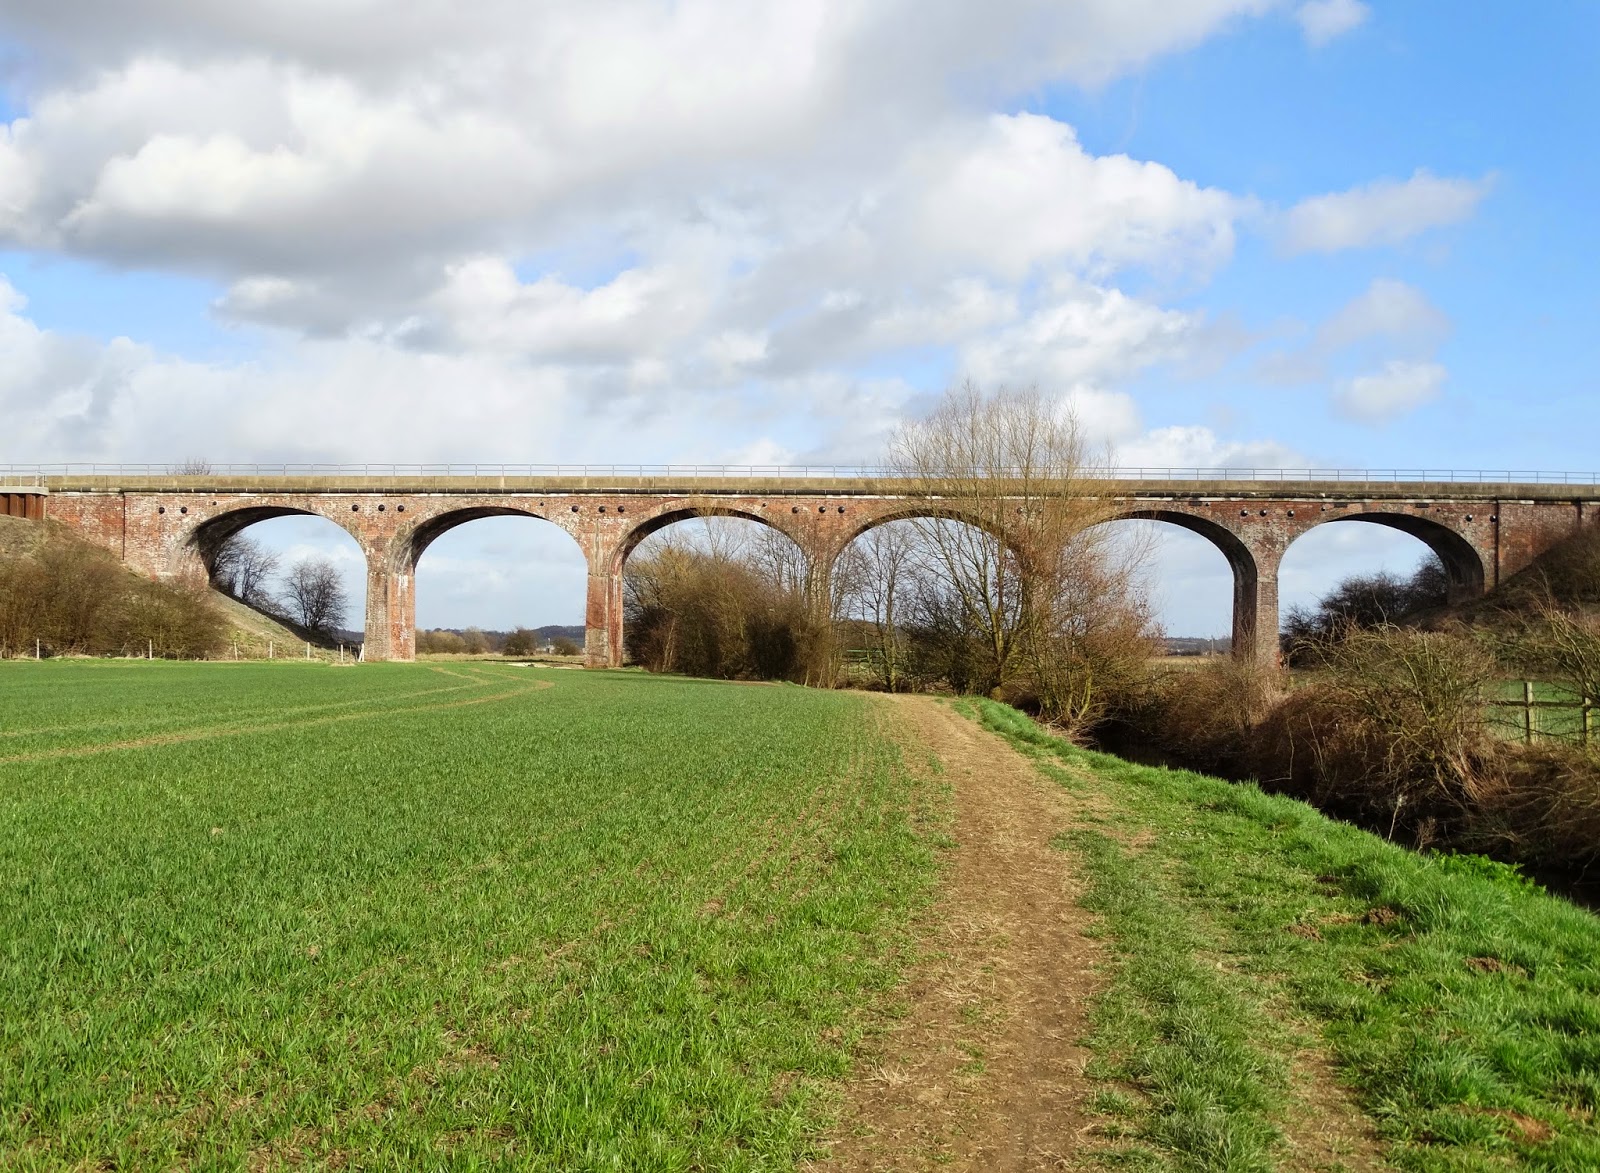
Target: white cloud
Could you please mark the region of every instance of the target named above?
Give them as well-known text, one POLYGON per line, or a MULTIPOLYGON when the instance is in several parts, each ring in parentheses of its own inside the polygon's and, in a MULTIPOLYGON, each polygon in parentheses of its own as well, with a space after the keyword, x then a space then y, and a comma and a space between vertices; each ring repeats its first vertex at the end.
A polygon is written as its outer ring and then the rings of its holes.
POLYGON ((1215 264, 1232 253, 1234 220, 1248 207, 1247 201, 1179 179, 1169 168, 1122 155, 1095 157, 1083 150, 1070 126, 1039 114, 996 115, 980 128, 931 147, 911 163, 902 184, 918 194, 906 227, 920 244, 1014 278, 1050 261, 1063 260, 1077 267, 1104 270, 1129 265, 1215 264))
MULTIPOLYGON (((818 0, 766 6, 707 0, 662 6, 650 0, 551 0, 533 20, 524 5, 497 0, 466 6, 423 0, 399 14, 361 2, 309 7, 301 0, 266 0, 243 7, 190 2, 47 4, 21 0, 7 7, 14 34, 57 60, 10 133, 12 162, 0 151, 0 179, 25 167, 35 185, 0 184, 16 208, 13 238, 126 262, 190 267, 226 277, 295 276, 392 265, 396 252, 436 260, 545 247, 580 223, 730 196, 760 204, 797 187, 799 202, 851 201, 898 161, 974 122, 982 104, 1051 81, 1095 81, 1200 40, 1236 15, 1264 10, 1269 0, 1078 0, 1005 0, 932 12, 903 0, 864 5, 818 0)), ((1085 170, 1075 143, 1053 144, 1041 119, 1031 160, 997 158, 1020 179, 1076 182, 1085 170)), ((1150 165, 1111 159, 1096 182, 1151 188, 1150 165)))
POLYGON ((1326 352, 1338 351, 1375 337, 1410 347, 1432 349, 1450 332, 1450 320, 1416 287, 1395 279, 1377 278, 1367 289, 1333 315, 1318 331, 1317 345, 1326 352))
POLYGON ((0 125, 0 238, 16 231, 34 197, 32 177, 29 164, 13 143, 13 133, 10 127, 0 125))
POLYGON ((1128 393, 1080 385, 1062 396, 1062 405, 1071 412, 1086 440, 1093 446, 1110 450, 1118 441, 1126 441, 1137 435, 1142 428, 1142 418, 1137 404, 1128 393))
POLYGON ((1314 47, 1320 47, 1355 29, 1365 22, 1371 15, 1370 7, 1361 0, 1307 0, 1297 8, 1295 15, 1306 41, 1314 47))
MULTIPOLYGON (((1051 77, 1092 85, 1162 54, 1191 47, 1233 18, 1273 8, 1273 0, 999 0, 982 6, 917 4, 910 0, 795 0, 779 5, 751 5, 721 0, 693 0, 669 6, 634 0, 598 5, 581 0, 544 0, 534 19, 520 0, 478 0, 469 6, 446 0, 412 0, 400 9, 379 0, 260 0, 244 5, 193 0, 8 0, 9 30, 63 67, 93 69, 133 53, 175 48, 197 55, 226 57, 258 52, 348 74, 378 84, 424 72, 443 60, 468 60, 486 85, 517 69, 534 78, 562 71, 597 91, 614 91, 613 105, 628 113, 641 102, 687 108, 747 95, 755 78, 773 90, 820 87, 842 74, 884 74, 886 93, 905 92, 921 79, 966 69, 985 82, 1004 76, 1023 90, 1051 77)), ((602 92, 592 107, 607 110, 602 92)))
POLYGON ((1120 467, 1131 469, 1147 469, 1155 472, 1169 470, 1224 470, 1308 468, 1315 464, 1297 450, 1273 441, 1230 441, 1219 437, 1213 429, 1198 425, 1179 425, 1158 428, 1118 445, 1115 456, 1120 467))
POLYGON ((1335 393, 1335 403, 1347 415, 1366 422, 1386 422, 1435 400, 1440 396, 1447 374, 1446 368, 1435 362, 1396 359, 1388 361, 1379 370, 1354 377, 1342 383, 1335 393))
POLYGON ((1258 363, 1257 374, 1270 383, 1294 385, 1326 381, 1334 372, 1366 367, 1392 358, 1431 359, 1452 328, 1451 320, 1416 287, 1393 278, 1378 278, 1323 322, 1305 344, 1270 352, 1258 363))
POLYGON ((527 284, 519 281, 512 267, 502 259, 484 256, 450 267, 444 286, 427 303, 457 348, 471 352, 510 352, 531 358, 614 361, 656 353, 689 335, 707 316, 709 292, 697 274, 668 267, 628 269, 603 285, 584 290, 547 275, 527 284))
POLYGON ((10 379, 34 388, 2 445, 23 454, 153 456, 205 451, 215 457, 567 458, 716 459, 747 451, 872 459, 884 431, 925 390, 882 369, 909 354, 927 383, 963 369, 1084 398, 1119 437, 1138 429, 1118 380, 1183 353, 1199 319, 1116 290, 1124 270, 1201 276, 1228 259, 1247 200, 1190 182, 1159 163, 1087 152, 1069 125, 1037 114, 992 115, 997 101, 1047 82, 1097 83, 1272 6, 1270 0, 1006 0, 979 9, 817 0, 765 8, 725 0, 550 2, 531 25, 524 5, 504 0, 461 6, 426 0, 377 16, 371 0, 312 6, 293 0, 230 7, 188 0, 52 3, 16 0, 7 17, 41 62, 25 115, 0 131, 0 240, 127 267, 201 275, 217 283, 220 319, 269 327, 251 361, 228 365, 49 335, 15 312, 2 324, 36 343, 8 356, 10 379))
POLYGON ((1345 249, 1399 244, 1424 231, 1464 221, 1470 217, 1491 186, 1492 179, 1441 178, 1419 169, 1408 181, 1381 180, 1345 191, 1318 196, 1299 202, 1281 217, 1279 244, 1286 253, 1333 252, 1345 249))
POLYGON ((1202 326, 1199 315, 1159 307, 1117 291, 1070 279, 1054 281, 1035 311, 1022 320, 974 340, 963 349, 961 362, 964 373, 981 384, 1036 385, 1066 389, 1119 381, 1153 364, 1178 358, 1202 326))

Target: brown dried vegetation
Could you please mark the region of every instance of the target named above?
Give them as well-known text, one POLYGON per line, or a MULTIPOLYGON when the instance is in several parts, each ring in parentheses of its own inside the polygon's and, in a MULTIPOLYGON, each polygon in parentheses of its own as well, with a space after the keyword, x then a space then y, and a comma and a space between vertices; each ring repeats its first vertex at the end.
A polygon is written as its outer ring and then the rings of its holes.
POLYGON ((142 579, 123 568, 111 554, 92 546, 52 523, 18 522, 29 531, 11 535, 0 555, 0 657, 24 655, 147 655, 197 659, 217 652, 225 639, 226 623, 207 601, 205 583, 165 584, 142 579))

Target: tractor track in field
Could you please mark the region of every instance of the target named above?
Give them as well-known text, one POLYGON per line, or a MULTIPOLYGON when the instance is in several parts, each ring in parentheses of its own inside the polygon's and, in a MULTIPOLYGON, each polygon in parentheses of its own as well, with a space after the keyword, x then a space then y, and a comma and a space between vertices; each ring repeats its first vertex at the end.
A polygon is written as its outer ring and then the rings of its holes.
POLYGON ((857 1065, 826 1159, 812 1163, 813 1171, 899 1169, 1031 1170, 1069 1167, 1087 1139, 1089 1083, 1082 1072, 1089 1054, 1079 1041, 1087 1030, 1086 1011, 1102 983, 1096 971, 1103 949, 1085 934, 1094 918, 1080 907, 1069 857, 1051 844, 1071 824, 1074 799, 1007 743, 929 697, 882 696, 890 729, 898 732, 913 770, 931 752, 953 792, 955 847, 930 927, 931 941, 903 990, 907 1013, 868 1045, 857 1065))
MULTIPOLYGON (((312 713, 375 703, 383 703, 458 692, 470 687, 487 684, 498 678, 485 676, 474 678, 464 677, 459 673, 432 667, 433 672, 455 679, 469 679, 469 684, 445 684, 437 687, 375 697, 367 696, 350 699, 284 707, 275 711, 277 715, 312 713)), ((81 733, 94 730, 112 730, 133 727, 149 728, 182 723, 191 718, 182 716, 153 719, 146 721, 135 719, 0 730, 0 739, 48 736, 65 733, 81 733)))
MULTIPOLYGON (((440 703, 394 707, 316 717, 291 721, 249 722, 187 730, 124 741, 49 749, 0 757, 0 765, 91 756, 105 753, 181 744, 253 733, 267 733, 409 714, 440 711, 501 701, 553 687, 551 681, 533 681, 501 692, 440 703)), ((454 692, 456 688, 436 690, 454 692)))

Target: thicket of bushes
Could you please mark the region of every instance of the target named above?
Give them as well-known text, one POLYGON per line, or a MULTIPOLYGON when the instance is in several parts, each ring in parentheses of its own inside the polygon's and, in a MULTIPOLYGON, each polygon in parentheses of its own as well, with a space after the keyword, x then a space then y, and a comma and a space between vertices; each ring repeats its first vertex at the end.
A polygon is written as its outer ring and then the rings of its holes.
POLYGON ((1539 867, 1580 870, 1600 861, 1600 727, 1584 738, 1509 741, 1487 706, 1499 680, 1529 679, 1555 686, 1573 698, 1600 698, 1600 531, 1590 528, 1559 544, 1521 574, 1470 605, 1444 610, 1442 568, 1431 558, 1409 579, 1382 575, 1345 580, 1314 607, 1290 613, 1284 650, 1298 670, 1293 677, 1224 661, 1156 676, 1110 730, 1112 746, 1228 778, 1249 779, 1416 846, 1477 851, 1539 867))
POLYGON ((1535 671, 1579 695, 1596 684, 1581 674, 1600 667, 1600 620, 1557 610, 1527 621, 1518 639, 1467 629, 1432 631, 1392 626, 1354 630, 1322 646, 1320 666, 1309 681, 1290 689, 1285 678, 1229 662, 1169 673, 1154 681, 1140 706, 1127 713, 1121 734, 1143 739, 1166 760, 1227 778, 1257 780, 1265 787, 1309 800, 1320 808, 1413 845, 1477 851, 1541 867, 1581 868, 1600 861, 1600 742, 1511 742, 1495 732, 1488 717, 1486 690, 1496 679, 1535 671))
POLYGON ((29 522, 39 528, 26 548, 13 548, 0 556, 0 656, 65 655, 153 655, 170 658, 201 658, 220 652, 226 640, 227 624, 207 600, 203 583, 188 587, 148 581, 128 572, 111 556, 46 523, 29 522))
POLYGON ((803 569, 786 553, 769 557, 774 548, 763 533, 754 548, 713 530, 712 540, 702 547, 680 540, 661 540, 633 555, 625 583, 625 639, 628 658, 652 671, 734 679, 776 679, 831 685, 834 658, 830 632, 811 618, 804 597, 803 569))

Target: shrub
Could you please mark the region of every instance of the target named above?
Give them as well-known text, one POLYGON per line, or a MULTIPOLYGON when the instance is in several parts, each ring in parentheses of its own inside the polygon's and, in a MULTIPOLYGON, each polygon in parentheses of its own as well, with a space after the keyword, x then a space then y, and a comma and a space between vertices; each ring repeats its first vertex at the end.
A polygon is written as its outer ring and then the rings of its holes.
POLYGON ((200 658, 220 650, 227 631, 226 621, 211 607, 202 588, 146 581, 124 569, 112 556, 48 524, 29 552, 0 559, 0 654, 32 654, 35 648, 49 655, 157 654, 166 657, 200 658))
POLYGON ((710 677, 805 680, 815 645, 802 591, 775 564, 742 550, 704 549, 663 541, 631 558, 626 581, 626 640, 630 658, 650 670, 710 677))
POLYGON ((1249 776, 1252 762, 1252 741, 1256 728, 1278 698, 1279 676, 1254 664, 1230 659, 1213 660, 1196 667, 1170 669, 1156 676, 1128 722, 1138 733, 1164 751, 1197 770, 1237 779, 1249 776))
POLYGON ((1256 739, 1256 772, 1263 782, 1298 793, 1322 806, 1378 823, 1386 813, 1390 832, 1403 825, 1422 843, 1461 823, 1504 785, 1498 766, 1504 748, 1488 734, 1483 707, 1483 685, 1494 677, 1494 659, 1478 644, 1454 634, 1390 627, 1354 632, 1323 650, 1324 679, 1299 691, 1272 712, 1256 739))
MULTIPOLYGON (((1385 627, 1348 633, 1342 643, 1322 646, 1318 678, 1291 692, 1279 692, 1275 675, 1230 662, 1160 676, 1121 732, 1138 738, 1131 751, 1154 746, 1167 761, 1292 794, 1330 813, 1420 846, 1450 846, 1544 868, 1578 869, 1600 862, 1600 748, 1544 742, 1527 747, 1498 740, 1487 727, 1483 689, 1496 675, 1494 659, 1483 644, 1456 633, 1385 627)), ((1565 655, 1563 679, 1576 682, 1591 663, 1581 621, 1555 622, 1523 650, 1554 666, 1553 649, 1565 655)))
POLYGON ((459 633, 444 629, 418 631, 416 635, 416 650, 418 654, 461 654, 467 651, 466 642, 459 633))
POLYGON ((1586 868, 1600 861, 1600 761, 1594 753, 1556 743, 1543 743, 1504 754, 1502 764, 1506 784, 1486 801, 1481 817, 1469 830, 1465 840, 1474 848, 1542 867, 1586 868))
POLYGON ((501 648, 501 654, 510 657, 527 657, 536 653, 539 645, 539 638, 537 633, 519 625, 506 637, 501 648))

